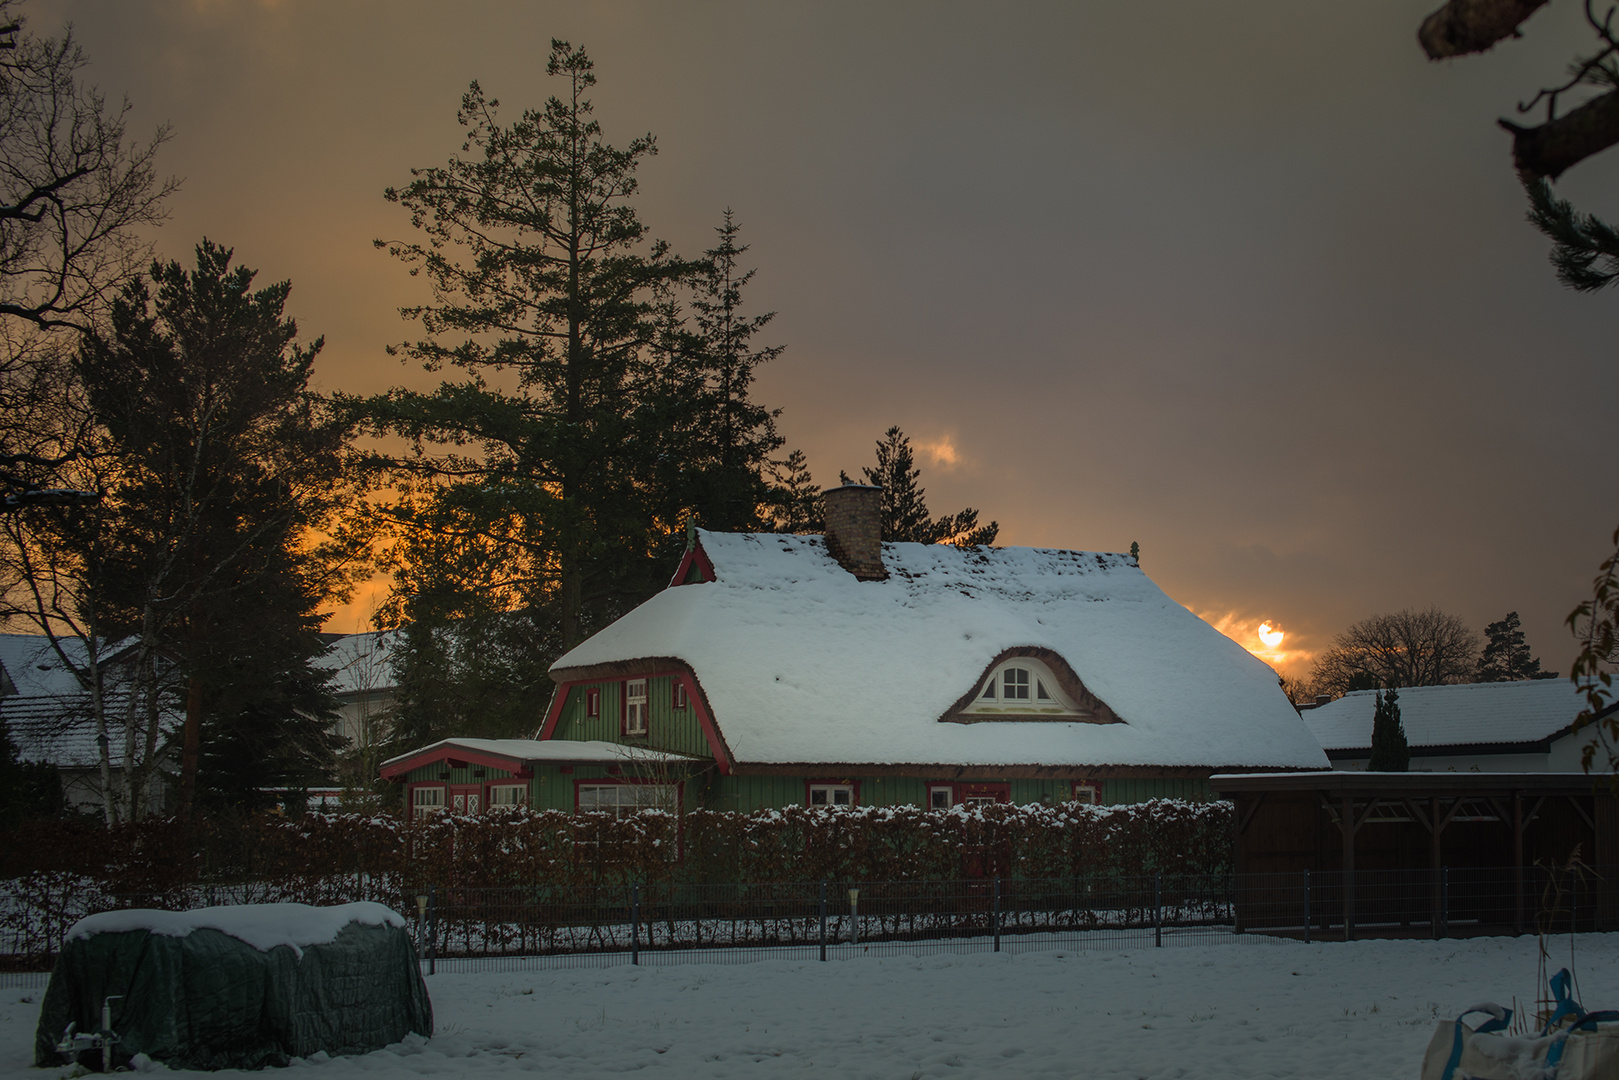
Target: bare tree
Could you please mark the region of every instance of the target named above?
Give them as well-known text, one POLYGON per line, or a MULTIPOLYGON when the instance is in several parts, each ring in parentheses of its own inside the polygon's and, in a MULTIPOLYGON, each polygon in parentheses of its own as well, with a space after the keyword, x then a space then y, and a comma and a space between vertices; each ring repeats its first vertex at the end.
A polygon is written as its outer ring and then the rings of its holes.
POLYGON ((126 130, 129 101, 110 107, 99 91, 81 80, 87 60, 68 27, 58 40, 30 36, 13 0, 0 0, 0 20, 11 33, 9 47, 0 53, 0 314, 23 319, 42 327, 71 326, 86 330, 103 302, 143 265, 149 251, 135 231, 163 220, 162 201, 178 187, 175 179, 159 179, 154 169, 155 153, 170 133, 160 126, 149 143, 130 142, 126 130))
POLYGON ((1435 608, 1419 611, 1403 610, 1392 614, 1376 615, 1360 621, 1335 637, 1333 645, 1320 655, 1311 673, 1316 692, 1338 695, 1355 688, 1427 686, 1469 681, 1476 669, 1480 638, 1459 618, 1435 608))

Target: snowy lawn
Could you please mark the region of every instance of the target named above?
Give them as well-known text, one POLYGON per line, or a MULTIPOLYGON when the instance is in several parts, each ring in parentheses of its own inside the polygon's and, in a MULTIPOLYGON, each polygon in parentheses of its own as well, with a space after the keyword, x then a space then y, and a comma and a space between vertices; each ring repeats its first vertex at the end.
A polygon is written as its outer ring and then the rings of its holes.
MULTIPOLYGON (((292 1074, 332 1078, 360 1072, 402 1076, 549 1072, 577 1079, 643 1070, 670 1077, 736 1077, 783 1073, 892 1078, 925 1077, 1254 1078, 1414 1077, 1437 1018, 1450 1018, 1476 1002, 1535 995, 1535 940, 1529 938, 1218 946, 997 954, 868 957, 830 962, 775 960, 746 964, 442 974, 428 978, 439 1033, 360 1058, 302 1061, 292 1074)), ((0 1080, 42 1080, 66 1071, 32 1069, 32 1040, 41 990, 0 990, 0 1080)), ((1586 935, 1575 946, 1581 992, 1587 1008, 1619 1007, 1619 935, 1586 935)), ((1567 938, 1554 947, 1553 969, 1568 962, 1567 938)))

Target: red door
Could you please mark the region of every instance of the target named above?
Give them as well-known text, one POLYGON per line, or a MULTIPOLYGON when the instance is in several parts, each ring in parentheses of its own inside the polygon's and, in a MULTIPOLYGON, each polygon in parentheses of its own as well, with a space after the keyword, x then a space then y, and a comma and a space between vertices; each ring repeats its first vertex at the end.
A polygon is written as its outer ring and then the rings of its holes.
POLYGON ((448 791, 450 812, 457 814, 478 814, 482 809, 482 784, 450 785, 448 791))

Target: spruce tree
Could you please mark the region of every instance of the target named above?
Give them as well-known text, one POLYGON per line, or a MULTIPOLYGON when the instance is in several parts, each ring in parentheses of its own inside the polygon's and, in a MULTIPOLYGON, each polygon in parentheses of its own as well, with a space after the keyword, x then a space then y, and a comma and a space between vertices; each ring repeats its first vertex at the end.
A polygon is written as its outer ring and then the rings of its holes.
MULTIPOLYGON (((104 608, 97 625, 130 627, 140 714, 126 729, 125 759, 151 760, 162 739, 158 723, 170 671, 179 676, 185 717, 178 810, 186 816, 199 789, 226 803, 252 803, 261 788, 323 779, 337 742, 325 730, 336 705, 316 660, 324 650, 317 631, 325 601, 342 598, 364 566, 365 538, 348 534, 343 518, 364 491, 349 465, 346 427, 307 386, 321 340, 300 345, 296 324, 283 313, 291 287, 286 281, 255 290, 253 270, 232 264, 232 252, 205 240, 197 248, 195 269, 162 262, 119 294, 105 331, 87 338, 74 365, 114 466, 91 540, 113 545, 95 602, 104 608)), ((137 814, 139 801, 126 794, 125 814, 137 814)))
POLYGON ((784 460, 773 463, 774 489, 771 505, 771 531, 786 533, 821 533, 825 528, 820 486, 814 483, 803 450, 795 449, 784 460))
POLYGON ((1409 770, 1410 752, 1401 720, 1397 689, 1392 687, 1377 693, 1373 724, 1371 754, 1367 766, 1368 771, 1389 772, 1404 772, 1409 770))

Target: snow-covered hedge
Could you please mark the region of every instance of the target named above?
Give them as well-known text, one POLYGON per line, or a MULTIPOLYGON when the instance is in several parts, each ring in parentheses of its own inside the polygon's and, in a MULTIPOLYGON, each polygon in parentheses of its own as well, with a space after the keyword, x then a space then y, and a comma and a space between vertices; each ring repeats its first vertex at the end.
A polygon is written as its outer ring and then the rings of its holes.
POLYGON ((201 822, 189 833, 174 820, 149 821, 108 831, 86 822, 38 823, 13 836, 0 857, 0 877, 17 882, 41 874, 92 880, 110 893, 153 893, 206 881, 272 881, 317 903, 326 890, 362 878, 390 878, 402 885, 610 884, 628 880, 702 882, 949 879, 990 874, 1035 878, 1155 873, 1206 874, 1228 869, 1232 850, 1232 816, 1227 802, 1154 801, 1105 807, 1078 804, 964 807, 939 812, 916 807, 790 808, 752 813, 697 811, 678 816, 650 810, 628 817, 508 808, 471 816, 440 814, 413 822, 387 815, 323 814, 201 822))

